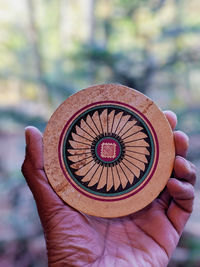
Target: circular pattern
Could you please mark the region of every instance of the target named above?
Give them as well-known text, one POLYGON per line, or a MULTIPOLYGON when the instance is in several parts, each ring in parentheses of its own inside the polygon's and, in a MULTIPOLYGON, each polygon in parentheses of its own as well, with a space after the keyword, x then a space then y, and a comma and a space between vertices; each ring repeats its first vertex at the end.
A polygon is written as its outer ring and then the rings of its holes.
POLYGON ((144 120, 148 121, 143 115, 143 119, 137 115, 136 110, 134 112, 132 107, 127 108, 123 104, 118 102, 117 105, 112 100, 112 104, 107 101, 107 103, 103 102, 99 103, 93 103, 92 107, 84 107, 85 113, 83 110, 76 112, 79 114, 76 119, 70 119, 66 125, 71 124, 66 132, 64 131, 64 139, 63 148, 59 148, 64 161, 64 166, 72 179, 80 189, 99 196, 112 197, 122 195, 127 193, 138 187, 148 176, 151 171, 155 155, 154 150, 154 144, 152 134, 144 120))
POLYGON ((153 101, 137 91, 124 86, 112 84, 94 86, 81 91, 70 97, 61 104, 51 117, 45 130, 43 139, 44 143, 44 167, 49 181, 56 193, 68 204, 74 208, 88 214, 103 217, 117 217, 127 215, 143 208, 154 200, 164 188, 171 174, 173 168, 175 153, 173 134, 167 119, 153 101))

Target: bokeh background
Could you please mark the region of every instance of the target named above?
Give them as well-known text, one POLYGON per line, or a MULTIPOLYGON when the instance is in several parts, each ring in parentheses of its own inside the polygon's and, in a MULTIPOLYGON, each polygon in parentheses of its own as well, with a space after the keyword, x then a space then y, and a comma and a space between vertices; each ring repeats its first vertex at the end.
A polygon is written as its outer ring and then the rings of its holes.
MULTIPOLYGON (((114 82, 130 86, 144 93, 150 97, 163 109, 171 109, 177 113, 179 121, 177 128, 186 132, 190 138, 190 150, 187 158, 197 165, 198 174, 200 167, 200 16, 200 0, 41 0, 0 0, 0 179, 0 266, 4 267, 15 266, 47 266, 45 245, 41 228, 34 202, 20 171, 21 164, 24 157, 24 126, 33 125, 43 131, 50 116, 59 104, 71 94, 79 90, 94 84, 114 82)), ((200 217, 199 210, 200 202, 199 181, 196 185, 196 197, 194 211, 186 227, 182 237, 169 265, 170 267, 185 266, 195 267, 200 265, 200 217)))

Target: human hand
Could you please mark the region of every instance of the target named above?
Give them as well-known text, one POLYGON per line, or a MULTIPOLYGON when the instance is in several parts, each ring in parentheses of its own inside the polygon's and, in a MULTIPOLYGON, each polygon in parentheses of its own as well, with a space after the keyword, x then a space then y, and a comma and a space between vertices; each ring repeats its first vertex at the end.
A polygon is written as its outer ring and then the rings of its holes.
MULTIPOLYGON (((186 222, 191 214, 194 196, 194 190, 193 186, 196 178, 194 165, 184 159, 186 155, 188 147, 188 138, 183 132, 175 131, 174 135, 176 150, 176 156, 174 166, 174 177, 169 180, 166 187, 159 197, 144 209, 136 213, 124 217, 111 219, 105 218, 99 218, 87 215, 77 211, 66 204, 58 197, 49 184, 44 170, 43 157, 43 147, 42 134, 35 127, 28 127, 26 130, 26 156, 22 167, 22 171, 33 194, 44 231, 48 255, 49 266, 120 266, 118 267, 129 266, 140 267, 144 266, 161 267, 167 265, 172 254, 175 249, 186 222)), ((176 117, 174 113, 167 111, 165 114, 173 130, 176 125, 176 117)))

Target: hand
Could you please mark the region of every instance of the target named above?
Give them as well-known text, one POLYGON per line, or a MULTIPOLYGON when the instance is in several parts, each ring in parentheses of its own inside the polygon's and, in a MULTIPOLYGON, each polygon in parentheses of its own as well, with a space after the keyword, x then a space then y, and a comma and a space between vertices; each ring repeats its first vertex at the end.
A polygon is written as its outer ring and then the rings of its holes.
MULTIPOLYGON (((117 266, 121 267, 128 266, 140 267, 145 266, 160 267, 167 266, 171 255, 175 249, 186 222, 191 214, 194 196, 194 190, 193 186, 196 178, 194 165, 184 159, 186 155, 188 147, 188 137, 182 132, 178 131, 174 132, 174 136, 176 149, 176 157, 174 165, 174 178, 170 178, 165 189, 156 200, 142 210, 136 213, 125 217, 110 219, 99 218, 90 216, 79 212, 70 207, 58 197, 49 184, 44 170, 43 159, 43 144, 41 132, 33 127, 28 127, 26 130, 26 156, 22 168, 23 173, 36 201, 38 211, 44 231, 48 255, 49 266, 117 266)), ((176 115, 169 111, 164 113, 168 119, 173 130, 176 124, 176 115)))

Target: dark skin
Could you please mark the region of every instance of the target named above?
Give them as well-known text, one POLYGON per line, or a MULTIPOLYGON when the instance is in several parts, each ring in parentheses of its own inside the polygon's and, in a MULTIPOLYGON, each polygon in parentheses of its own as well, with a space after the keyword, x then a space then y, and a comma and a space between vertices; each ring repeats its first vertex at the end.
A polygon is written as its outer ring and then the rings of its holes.
MULTIPOLYGON (((184 227, 192 211, 194 195, 194 185, 196 177, 194 165, 185 159, 188 148, 188 138, 183 132, 175 131, 174 136, 176 151, 176 156, 174 164, 174 176, 169 179, 165 189, 152 203, 142 210, 136 213, 124 217, 111 219, 99 218, 87 215, 77 211, 72 208, 65 203, 58 197, 49 184, 44 170, 43 157, 43 146, 42 135, 39 130, 33 127, 28 127, 26 130, 26 156, 22 167, 22 171, 35 199, 38 211, 43 228, 47 247, 49 266, 115 266, 123 267, 127 266, 142 267, 163 267, 168 265, 171 256, 176 247, 184 227)), ((173 130, 176 125, 176 115, 168 110, 165 114, 173 130)))

